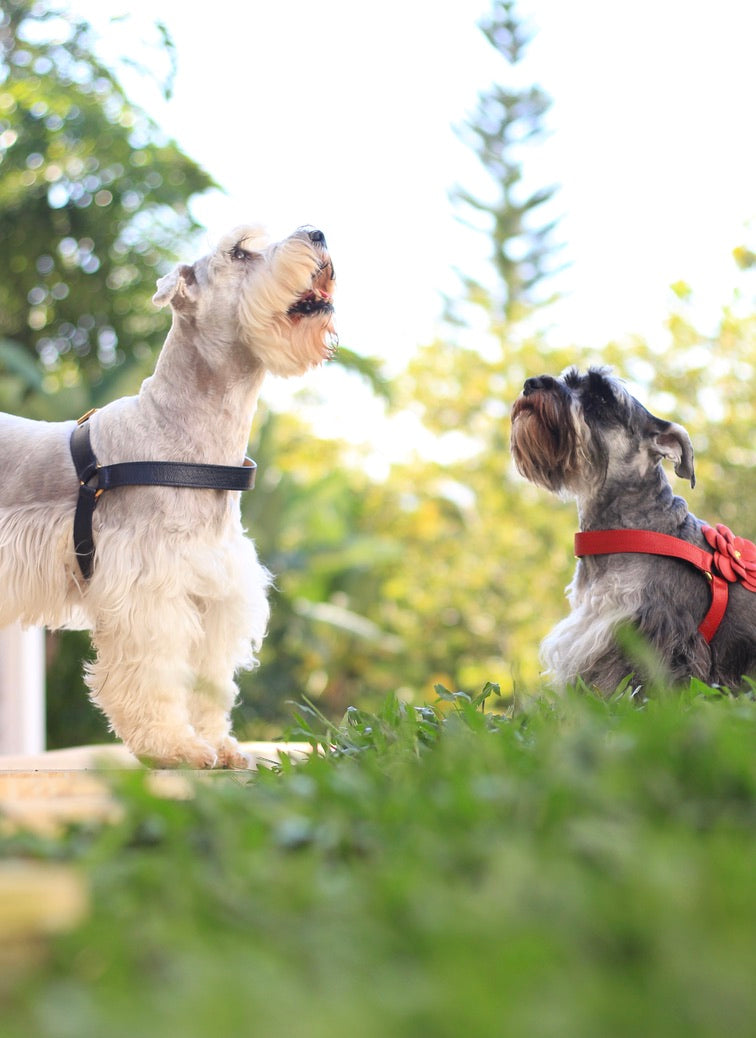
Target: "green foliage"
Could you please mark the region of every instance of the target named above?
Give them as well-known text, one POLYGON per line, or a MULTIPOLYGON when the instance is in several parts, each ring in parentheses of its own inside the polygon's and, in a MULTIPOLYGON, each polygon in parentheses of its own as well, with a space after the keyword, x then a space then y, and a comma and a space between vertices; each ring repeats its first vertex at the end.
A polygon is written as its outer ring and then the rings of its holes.
POLYGON ((504 715, 494 714, 484 688, 480 704, 441 688, 442 701, 417 712, 390 696, 374 712, 350 711, 342 725, 332 726, 305 704, 296 732, 334 750, 253 778, 223 774, 196 784, 191 800, 160 799, 139 771, 112 780, 123 816, 114 826, 74 829, 56 841, 19 833, 3 838, 3 855, 68 862, 90 890, 90 916, 49 946, 49 955, 4 999, 3 1038, 63 1038, 68 1035, 157 1036, 268 1033, 320 1038, 358 1033, 368 1038, 471 1035, 652 1038, 750 1037, 756 1006, 754 990, 756 895, 752 874, 756 842, 756 703, 698 687, 640 706, 625 696, 607 702, 583 695, 525 698, 504 715))
POLYGON ((151 303, 156 276, 197 227, 186 205, 191 196, 212 186, 210 178, 125 97, 114 75, 98 61, 89 25, 69 17, 64 4, 41 5, 29 0, 2 0, 0 7, 0 241, 0 337, 16 344, 14 354, 7 344, 0 355, 0 406, 40 417, 68 417, 135 385, 146 371, 165 332, 165 319, 151 303))
POLYGON ((286 701, 304 694, 324 697, 331 713, 341 713, 376 675, 394 669, 400 644, 373 619, 383 570, 400 565, 402 547, 390 530, 374 530, 370 517, 376 490, 360 470, 345 466, 340 443, 314 440, 311 430, 295 417, 261 412, 252 449, 261 473, 254 493, 244 496, 243 517, 262 559, 275 576, 271 624, 261 654, 262 668, 239 679, 244 697, 236 721, 244 731, 260 731, 260 721, 279 721, 286 701))
POLYGON ((45 693, 47 722, 46 729, 46 746, 49 750, 77 745, 99 744, 109 742, 115 738, 109 730, 104 714, 90 703, 83 673, 84 663, 94 657, 89 633, 85 631, 58 631, 46 633, 46 680, 45 693))

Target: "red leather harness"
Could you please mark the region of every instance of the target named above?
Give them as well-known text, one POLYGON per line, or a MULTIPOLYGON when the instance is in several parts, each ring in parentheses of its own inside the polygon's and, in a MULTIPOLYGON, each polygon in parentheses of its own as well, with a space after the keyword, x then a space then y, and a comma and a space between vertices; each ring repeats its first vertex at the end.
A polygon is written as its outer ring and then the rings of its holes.
POLYGON ((616 529, 580 532, 575 535, 575 553, 576 557, 620 553, 640 553, 679 558, 690 563, 703 572, 710 584, 712 598, 709 610, 699 626, 699 630, 708 644, 713 639, 727 610, 730 583, 739 582, 749 591, 756 592, 756 545, 752 542, 736 536, 723 524, 717 524, 716 528, 703 524, 701 532, 714 551, 710 552, 677 537, 646 530, 632 529, 616 529))

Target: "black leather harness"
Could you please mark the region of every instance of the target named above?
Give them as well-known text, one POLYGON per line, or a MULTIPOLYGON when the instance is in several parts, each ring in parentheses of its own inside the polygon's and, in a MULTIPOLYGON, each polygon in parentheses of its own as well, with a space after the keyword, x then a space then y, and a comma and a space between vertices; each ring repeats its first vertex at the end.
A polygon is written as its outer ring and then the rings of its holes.
POLYGON ((228 491, 243 491, 253 489, 257 464, 246 456, 242 467, 176 462, 126 462, 100 466, 91 446, 88 420, 94 412, 90 411, 79 420, 70 437, 70 450, 79 480, 79 493, 74 519, 73 535, 75 552, 83 577, 88 580, 91 576, 95 551, 92 524, 93 514, 102 492, 120 487, 139 485, 154 485, 228 491))

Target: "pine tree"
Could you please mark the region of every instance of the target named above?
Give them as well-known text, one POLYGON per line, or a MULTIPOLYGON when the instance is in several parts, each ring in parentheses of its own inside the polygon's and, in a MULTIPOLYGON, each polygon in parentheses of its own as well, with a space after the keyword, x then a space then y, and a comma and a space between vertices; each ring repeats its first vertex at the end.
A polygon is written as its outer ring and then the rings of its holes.
MULTIPOLYGON (((517 87, 497 83, 480 95, 476 110, 460 131, 460 136, 474 150, 490 179, 493 195, 491 199, 479 198, 459 186, 452 193, 452 201, 478 216, 483 216, 492 246, 491 260, 499 281, 497 288, 489 289, 469 276, 461 276, 468 300, 484 306, 490 315, 510 322, 516 320, 535 305, 546 301, 540 292, 544 282, 556 269, 555 258, 558 248, 553 239, 556 220, 543 220, 544 211, 557 192, 555 185, 528 190, 524 173, 524 159, 546 136, 545 117, 552 103, 550 98, 539 86, 517 87)), ((479 23, 482 33, 508 65, 511 79, 515 79, 532 37, 517 16, 514 0, 494 0, 491 13, 479 23)))

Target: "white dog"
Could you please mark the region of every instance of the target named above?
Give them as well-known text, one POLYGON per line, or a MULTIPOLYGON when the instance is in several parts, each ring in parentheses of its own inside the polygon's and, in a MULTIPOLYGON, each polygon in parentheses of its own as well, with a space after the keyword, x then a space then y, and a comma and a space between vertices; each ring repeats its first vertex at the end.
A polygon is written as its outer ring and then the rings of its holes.
MULTIPOLYGON (((267 626, 269 577, 241 527, 239 493, 223 490, 151 485, 122 486, 95 496, 98 468, 81 489, 70 444, 75 422, 45 423, 0 414, 0 627, 17 619, 26 624, 90 628, 97 655, 86 676, 92 699, 105 712, 112 728, 133 753, 157 766, 244 767, 249 765, 231 734, 230 711, 238 694, 233 675, 241 667, 253 665, 267 626), (78 499, 91 489, 94 566, 79 544, 74 548, 73 523, 78 499)), ((260 229, 241 226, 224 237, 215 250, 190 266, 182 265, 158 281, 154 303, 173 306, 173 322, 153 375, 145 380, 138 395, 111 402, 86 420, 100 473, 134 462, 160 462, 241 467, 265 371, 282 376, 299 375, 330 356, 336 341, 332 323, 333 269, 322 232, 304 227, 279 243, 268 243, 260 229)))

